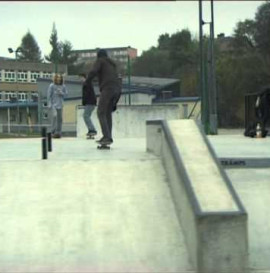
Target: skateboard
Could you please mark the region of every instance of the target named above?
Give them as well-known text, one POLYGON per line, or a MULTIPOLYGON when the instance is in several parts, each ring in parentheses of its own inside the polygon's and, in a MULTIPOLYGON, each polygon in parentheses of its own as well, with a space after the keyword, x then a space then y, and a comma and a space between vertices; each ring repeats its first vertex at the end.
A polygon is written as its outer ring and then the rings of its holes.
POLYGON ((99 144, 97 147, 97 149, 106 150, 110 150, 110 144, 99 144))
POLYGON ((89 136, 88 134, 86 138, 89 139, 95 139, 95 135, 97 134, 90 134, 89 136))

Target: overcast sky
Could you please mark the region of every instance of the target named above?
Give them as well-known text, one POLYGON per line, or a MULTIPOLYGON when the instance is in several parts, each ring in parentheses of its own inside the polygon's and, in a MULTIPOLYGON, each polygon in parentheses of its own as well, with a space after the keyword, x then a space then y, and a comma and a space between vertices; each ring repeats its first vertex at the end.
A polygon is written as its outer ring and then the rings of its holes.
MULTIPOLYGON (((86 49, 100 47, 114 47, 131 46, 138 49, 139 55, 144 50, 148 49, 152 46, 156 46, 159 35, 165 33, 171 34, 181 30, 187 28, 191 31, 193 35, 198 36, 198 1, 156 2, 107 2, 103 1, 97 2, 72 1, 68 2, 4 2, 0 1, 0 56, 15 57, 7 52, 7 47, 17 48, 21 43, 22 37, 26 34, 28 30, 33 34, 42 52, 42 55, 47 54, 51 51, 49 40, 52 29, 53 22, 55 22, 59 41, 69 40, 72 44, 74 49, 86 49)), ((266 1, 214 1, 215 21, 215 35, 223 32, 226 36, 232 34, 236 24, 239 20, 254 19, 257 8, 266 1)), ((210 21, 210 1, 204 2, 204 21, 210 21)), ((204 25, 205 32, 207 32, 209 27, 204 25)))

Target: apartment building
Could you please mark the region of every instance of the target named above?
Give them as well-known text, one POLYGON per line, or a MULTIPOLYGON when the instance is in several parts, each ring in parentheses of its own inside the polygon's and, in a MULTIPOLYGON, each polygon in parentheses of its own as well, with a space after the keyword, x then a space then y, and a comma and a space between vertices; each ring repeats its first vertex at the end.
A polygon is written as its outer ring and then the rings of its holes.
MULTIPOLYGON (((104 48, 107 52, 110 58, 117 61, 118 62, 124 66, 127 65, 128 61, 128 55, 131 61, 137 57, 137 49, 133 48, 129 46, 130 47, 122 47, 104 48)), ((95 49, 74 50, 73 49, 72 53, 77 56, 77 64, 81 63, 92 62, 96 59, 99 48, 95 49)))
MULTIPOLYGON (((4 132, 6 127, 8 124, 8 132, 12 129, 12 124, 25 124, 29 123, 29 114, 32 119, 31 123, 38 123, 37 112, 38 91, 37 84, 37 79, 40 78, 52 79, 56 69, 55 65, 50 63, 36 63, 16 61, 17 60, 0 57, 0 128, 0 132, 4 132)), ((57 65, 57 72, 63 74, 67 74, 67 65, 57 65)))
MULTIPOLYGON (((35 101, 35 97, 38 95, 36 82, 37 78, 45 78, 52 79, 55 69, 55 65, 50 63, 36 63, 24 62, 12 60, 8 60, 4 58, 0 58, 0 102, 12 102, 16 101, 21 102, 31 101, 35 101)), ((58 65, 57 71, 62 74, 67 74, 67 65, 58 65)))

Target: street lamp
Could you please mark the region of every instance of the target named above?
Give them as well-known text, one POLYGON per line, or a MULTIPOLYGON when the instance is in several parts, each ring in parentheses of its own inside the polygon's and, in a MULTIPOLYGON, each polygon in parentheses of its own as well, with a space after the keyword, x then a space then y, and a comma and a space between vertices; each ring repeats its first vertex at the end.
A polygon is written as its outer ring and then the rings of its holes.
POLYGON ((127 56, 128 58, 128 83, 129 95, 128 99, 129 97, 129 105, 131 105, 131 92, 130 94, 131 90, 131 70, 130 55, 130 51, 129 53, 130 46, 128 46, 128 52, 127 50, 128 54, 127 56))
POLYGON ((215 69, 214 46, 214 13, 213 0, 211 0, 211 22, 204 22, 202 18, 202 0, 199 0, 199 20, 200 42, 200 86, 201 104, 202 122, 204 126, 205 134, 210 132, 213 134, 217 134, 217 105, 216 82, 215 69), (207 84, 205 77, 205 73, 207 70, 204 64, 203 36, 203 25, 209 24, 210 30, 210 48, 209 46, 210 63, 211 65, 209 71, 210 71, 211 79, 210 94, 208 88, 209 81, 207 84))
MULTIPOLYGON (((19 99, 18 92, 18 68, 16 64, 15 69, 15 74, 16 88, 17 104, 17 120, 19 124, 19 102, 18 97, 19 99)), ((15 50, 11 49, 13 48, 8 48, 9 53, 15 53, 15 59, 17 65, 17 59, 19 51, 20 52, 22 52, 22 48, 20 47, 19 47, 15 50)), ((20 132, 20 128, 18 128, 19 130, 19 134, 20 132)))

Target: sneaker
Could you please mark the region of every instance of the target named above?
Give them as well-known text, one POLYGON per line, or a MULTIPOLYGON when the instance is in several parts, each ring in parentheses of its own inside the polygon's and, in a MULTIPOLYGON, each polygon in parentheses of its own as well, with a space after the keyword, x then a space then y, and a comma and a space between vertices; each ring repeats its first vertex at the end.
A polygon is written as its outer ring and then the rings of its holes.
POLYGON ((110 138, 102 138, 104 139, 100 141, 100 144, 107 145, 111 144, 112 142, 113 144, 113 140, 110 138))
POLYGON ((97 134, 97 131, 90 131, 88 132, 90 136, 93 136, 97 134))
POLYGON ((108 139, 107 139, 103 137, 101 139, 96 141, 98 143, 103 143, 105 140, 105 142, 109 142, 110 144, 113 143, 113 139, 112 138, 108 139))
POLYGON ((104 137, 100 138, 102 139, 96 141, 97 143, 101 143, 104 139, 104 137))
POLYGON ((97 131, 92 131, 90 129, 86 135, 89 136, 93 136, 97 134, 97 131))
POLYGON ((59 134, 54 134, 53 133, 52 138, 61 138, 61 135, 59 134))

